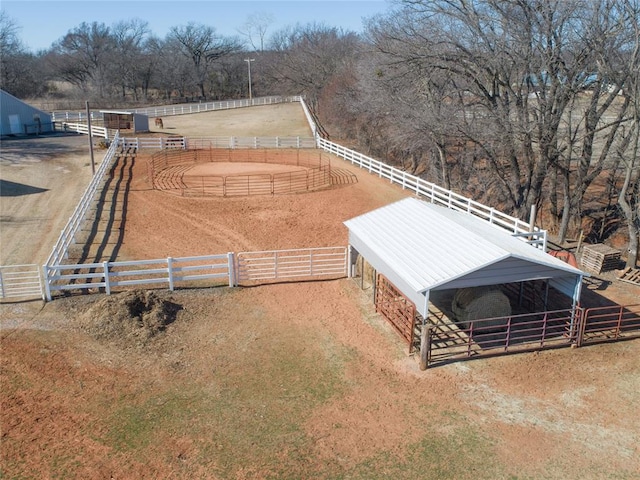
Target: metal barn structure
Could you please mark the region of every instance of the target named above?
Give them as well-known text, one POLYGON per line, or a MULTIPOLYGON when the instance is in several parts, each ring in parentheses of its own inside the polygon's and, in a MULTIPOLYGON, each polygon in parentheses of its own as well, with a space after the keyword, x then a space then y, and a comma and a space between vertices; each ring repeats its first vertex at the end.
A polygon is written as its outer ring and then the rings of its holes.
POLYGON ((549 316, 540 317, 540 312, 546 311, 546 296, 550 287, 567 297, 566 311, 553 317, 562 324, 562 335, 575 329, 574 313, 579 301, 582 279, 586 274, 503 230, 474 216, 435 205, 413 198, 408 198, 344 222, 348 229, 352 268, 360 256, 375 270, 377 297, 384 295, 384 300, 376 300, 376 307, 411 344, 419 330, 421 367, 426 368, 436 337, 429 337, 441 323, 437 317, 442 314, 442 308, 434 308, 433 301, 440 293, 487 286, 515 286, 522 294, 527 284, 542 283, 544 303, 529 308, 528 314, 535 313, 539 315, 533 320, 512 315, 481 324, 482 319, 464 324, 447 321, 447 330, 455 330, 453 337, 460 339, 469 352, 478 348, 479 339, 478 327, 493 338, 493 346, 505 348, 504 341, 514 343, 512 324, 517 319, 520 333, 519 344, 528 343, 532 334, 536 342, 548 342, 550 333, 557 335, 561 330, 550 330, 549 316), (535 334, 523 333, 524 330, 535 330, 535 334))
POLYGON ((107 129, 124 130, 130 130, 135 133, 138 132, 145 132, 149 131, 149 127, 148 116, 143 114, 126 111, 106 110, 101 110, 100 112, 103 116, 104 125, 107 129))
POLYGON ((51 115, 28 104, 4 91, 0 90, 0 136, 17 135, 23 135, 47 133, 54 131, 51 115))

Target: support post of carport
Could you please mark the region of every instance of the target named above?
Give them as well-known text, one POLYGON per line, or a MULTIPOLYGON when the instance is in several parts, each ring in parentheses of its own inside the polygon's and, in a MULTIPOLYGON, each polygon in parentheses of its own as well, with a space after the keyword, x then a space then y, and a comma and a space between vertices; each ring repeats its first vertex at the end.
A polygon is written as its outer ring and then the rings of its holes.
POLYGON ((423 322, 421 331, 420 352, 420 369, 425 371, 428 367, 428 363, 429 357, 431 334, 430 336, 430 329, 428 321, 428 317, 429 313, 428 309, 429 299, 429 293, 428 289, 425 293, 424 307, 422 316, 423 318, 423 322))

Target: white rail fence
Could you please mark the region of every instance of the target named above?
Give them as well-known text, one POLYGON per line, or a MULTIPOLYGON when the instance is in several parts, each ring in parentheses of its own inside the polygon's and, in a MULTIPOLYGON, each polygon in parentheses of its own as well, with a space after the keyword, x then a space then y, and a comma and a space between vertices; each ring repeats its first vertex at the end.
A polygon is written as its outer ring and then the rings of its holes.
POLYGON ((169 137, 147 138, 143 137, 129 138, 122 138, 118 141, 123 148, 150 149, 208 149, 213 148, 236 149, 283 148, 313 149, 316 148, 316 140, 312 137, 208 137, 198 138, 176 137, 169 137))
MULTIPOLYGON (((72 123, 62 122, 62 127, 64 131, 72 131, 78 133, 85 134, 89 135, 89 129, 88 124, 76 123, 72 123)), ((106 139, 110 138, 109 128, 98 126, 92 125, 91 130, 92 136, 97 137, 101 137, 106 139)), ((113 135, 110 136, 113 137, 113 135)))
POLYGON ((252 252, 242 252, 237 255, 237 283, 256 281, 296 279, 322 277, 342 277, 347 276, 348 270, 348 247, 327 247, 323 248, 252 252))
POLYGON ((120 145, 125 149, 129 148, 144 149, 186 149, 187 141, 186 137, 167 137, 151 138, 138 137, 134 138, 120 138, 120 145))
POLYGON ((235 285, 234 266, 234 256, 232 252, 227 254, 144 260, 61 265, 45 265, 43 269, 46 298, 51 301, 54 291, 65 291, 95 289, 103 289, 105 293, 110 294, 113 288, 131 286, 165 284, 172 292, 179 282, 188 287, 188 282, 197 282, 205 280, 223 280, 231 286, 235 285))
POLYGON ((232 137, 219 137, 187 138, 187 148, 192 149, 223 148, 237 149, 246 148, 252 149, 265 148, 294 148, 303 149, 307 148, 312 149, 316 149, 316 141, 314 137, 302 137, 298 136, 288 137, 232 137))
POLYGON ((101 190, 105 175, 116 157, 116 152, 118 145, 118 135, 116 134, 99 167, 81 198, 73 213, 64 227, 47 260, 45 265, 54 265, 62 263, 63 259, 68 258, 68 250, 69 246, 75 243, 75 235, 82 226, 87 214, 92 206, 95 195, 101 190))
POLYGON ((55 292, 81 290, 102 290, 107 294, 111 294, 114 288, 162 284, 172 291, 179 286, 185 287, 202 285, 202 281, 219 285, 223 283, 231 287, 239 286, 243 282, 249 282, 275 280, 292 280, 326 278, 340 278, 348 275, 348 247, 325 247, 317 248, 254 252, 232 253, 214 255, 129 261, 104 262, 98 263, 44 265, 43 270, 44 297, 51 301, 55 292))
POLYGON ((32 298, 36 297, 45 298, 40 266, 33 264, 23 265, 0 266, 0 299, 13 298, 32 298))
POLYGON ((463 196, 403 171, 322 138, 317 138, 317 145, 321 148, 372 173, 412 191, 418 196, 432 203, 474 215, 519 237, 536 247, 546 251, 547 237, 547 232, 526 222, 463 196))
MULTIPOLYGON (((269 105, 283 103, 290 103, 299 101, 302 97, 296 96, 285 97, 281 96, 273 96, 269 97, 263 97, 237 100, 181 104, 135 109, 124 109, 121 111, 143 114, 151 117, 179 115, 247 107, 254 106, 269 105)), ((80 111, 51 111, 52 121, 74 122, 73 121, 79 122, 88 120, 86 112, 80 111)), ((91 111, 90 116, 92 120, 102 120, 102 114, 97 111, 91 111)))

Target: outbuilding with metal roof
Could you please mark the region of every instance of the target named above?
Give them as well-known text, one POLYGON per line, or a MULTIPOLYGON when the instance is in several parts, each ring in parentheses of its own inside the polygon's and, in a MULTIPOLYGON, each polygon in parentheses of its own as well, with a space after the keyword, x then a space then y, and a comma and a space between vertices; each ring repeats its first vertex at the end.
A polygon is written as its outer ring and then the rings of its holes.
POLYGON ((360 256, 414 304, 423 321, 428 318, 430 296, 437 291, 545 280, 548 285, 570 298, 573 308, 578 304, 584 272, 513 236, 509 233, 472 215, 431 204, 415 198, 407 198, 344 222, 348 229, 352 261, 360 256))

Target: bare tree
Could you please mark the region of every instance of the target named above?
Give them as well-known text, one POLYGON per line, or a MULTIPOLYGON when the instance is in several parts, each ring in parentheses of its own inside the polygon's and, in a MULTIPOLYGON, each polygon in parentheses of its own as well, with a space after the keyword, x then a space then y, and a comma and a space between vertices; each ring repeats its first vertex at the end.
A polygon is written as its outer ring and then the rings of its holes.
POLYGON ((334 76, 349 66, 358 47, 359 39, 355 33, 319 24, 310 24, 305 26, 298 25, 278 31, 271 39, 272 56, 264 73, 280 88, 281 93, 289 94, 293 93, 306 95, 310 108, 316 113, 318 109, 318 103, 322 89, 327 85, 334 76))
POLYGON ((43 73, 42 69, 38 69, 38 58, 27 51, 19 36, 20 27, 11 19, 5 11, 0 11, 0 88, 18 97, 24 97, 43 93, 46 89, 46 79, 43 73))
POLYGON ((103 98, 107 92, 109 84, 108 73, 113 59, 114 43, 110 28, 103 23, 94 22, 91 24, 83 23, 68 33, 54 45, 53 54, 48 57, 59 77, 87 91, 94 87, 97 91, 98 97, 103 98))
POLYGON ((263 52, 265 48, 265 42, 268 29, 275 22, 275 18, 273 14, 262 11, 250 14, 244 24, 238 31, 242 36, 246 38, 253 50, 263 52))
POLYGON ((112 63, 114 77, 113 82, 120 85, 120 93, 123 99, 125 98, 129 89, 133 94, 134 100, 138 100, 138 91, 142 86, 141 81, 145 71, 148 71, 149 64, 146 60, 144 54, 144 48, 146 39, 149 33, 148 23, 139 19, 130 19, 132 20, 118 22, 112 28, 112 34, 114 41, 114 53, 112 63))
POLYGON ((623 183, 619 190, 618 199, 620 209, 627 224, 629 243, 626 267, 635 267, 638 263, 640 243, 640 76, 638 72, 640 68, 640 26, 638 22, 640 15, 640 5, 633 0, 628 0, 623 4, 622 17, 635 20, 635 24, 629 27, 630 40, 623 49, 625 53, 627 69, 636 73, 628 78, 623 87, 621 93, 629 100, 631 121, 622 130, 620 141, 616 150, 616 154, 624 167, 624 178, 623 183))
MULTIPOLYGON (((488 165, 492 173, 486 193, 492 196, 493 204, 507 202, 518 215, 526 217, 532 205, 539 205, 544 199, 544 187, 551 172, 557 173, 557 182, 563 189, 563 225, 572 215, 579 214, 582 194, 606 164, 609 149, 618 134, 618 126, 625 121, 624 106, 604 76, 604 67, 599 69, 608 50, 617 49, 625 37, 616 12, 621 0, 602 0, 596 3, 576 0, 405 0, 398 3, 404 8, 371 24, 370 35, 377 49, 386 56, 386 65, 406 72, 416 86, 411 92, 419 109, 421 99, 430 99, 429 109, 439 113, 433 102, 445 105, 458 104, 456 128, 466 141, 458 154, 459 159, 470 147, 482 153, 476 159, 479 165, 488 165), (439 98, 438 83, 431 81, 439 70, 458 88, 458 94, 439 98), (578 122, 573 118, 579 110, 581 116, 578 122)), ((426 127, 434 137, 453 134, 432 123, 426 127)), ((622 77, 632 74, 633 70, 627 70, 622 77)))
POLYGON ((202 98, 207 98, 206 84, 212 64, 219 59, 241 49, 241 45, 239 41, 233 38, 226 38, 217 35, 213 27, 191 22, 185 26, 171 28, 167 38, 167 43, 172 43, 177 51, 190 60, 193 68, 193 72, 199 92, 202 98))

